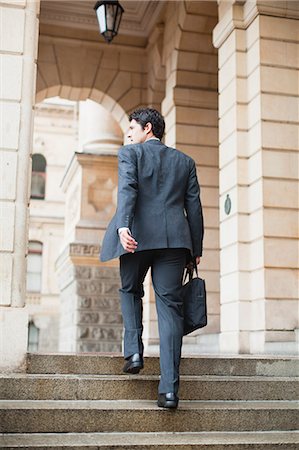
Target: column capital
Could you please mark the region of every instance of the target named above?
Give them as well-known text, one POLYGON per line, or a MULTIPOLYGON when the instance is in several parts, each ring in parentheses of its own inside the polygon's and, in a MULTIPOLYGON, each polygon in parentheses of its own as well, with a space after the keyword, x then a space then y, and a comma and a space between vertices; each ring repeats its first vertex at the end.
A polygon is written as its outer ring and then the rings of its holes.
MULTIPOLYGON (((299 13, 298 5, 294 2, 283 1, 275 2, 271 2, 264 0, 247 0, 243 1, 233 2, 225 12, 222 17, 219 17, 219 21, 213 31, 213 43, 216 48, 219 48, 232 32, 235 29, 245 30, 253 21, 258 15, 263 15, 287 18, 298 19, 299 13)), ((220 6, 221 1, 219 3, 220 6)))

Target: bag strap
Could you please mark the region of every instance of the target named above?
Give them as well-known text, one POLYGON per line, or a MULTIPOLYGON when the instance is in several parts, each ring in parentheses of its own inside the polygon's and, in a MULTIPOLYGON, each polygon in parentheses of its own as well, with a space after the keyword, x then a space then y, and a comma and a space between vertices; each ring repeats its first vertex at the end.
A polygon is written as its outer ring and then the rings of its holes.
POLYGON ((199 279, 198 270, 195 260, 193 264, 193 268, 194 269, 190 270, 186 268, 185 274, 183 280, 183 285, 189 275, 189 280, 190 282, 193 277, 194 270, 196 274, 197 279, 198 277, 199 279))

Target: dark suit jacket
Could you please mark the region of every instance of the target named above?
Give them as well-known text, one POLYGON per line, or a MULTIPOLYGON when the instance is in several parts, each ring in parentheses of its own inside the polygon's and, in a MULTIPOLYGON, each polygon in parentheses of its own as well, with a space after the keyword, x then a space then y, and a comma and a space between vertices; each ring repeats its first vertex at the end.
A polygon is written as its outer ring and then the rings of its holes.
POLYGON ((138 243, 137 251, 162 248, 188 248, 192 256, 201 256, 204 230, 201 204, 195 164, 192 158, 173 148, 168 147, 157 140, 150 140, 141 144, 133 144, 124 146, 120 149, 118 157, 118 198, 117 211, 110 223, 105 234, 100 254, 101 261, 106 261, 127 253, 121 246, 117 230, 121 227, 129 227, 133 236, 138 243))

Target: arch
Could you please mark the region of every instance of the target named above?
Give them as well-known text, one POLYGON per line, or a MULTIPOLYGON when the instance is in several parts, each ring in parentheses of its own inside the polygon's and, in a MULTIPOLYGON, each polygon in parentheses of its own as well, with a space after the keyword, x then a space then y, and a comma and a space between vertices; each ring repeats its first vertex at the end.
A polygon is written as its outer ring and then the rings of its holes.
POLYGON ((75 101, 83 101, 89 99, 103 106, 113 117, 116 120, 124 134, 127 132, 129 124, 128 117, 126 111, 113 98, 97 89, 79 88, 72 88, 68 86, 63 86, 58 85, 48 88, 44 89, 36 93, 36 103, 39 103, 48 98, 56 97, 57 96, 68 100, 75 101))
POLYGON ((143 48, 131 47, 124 47, 120 51, 119 47, 103 46, 99 47, 97 43, 78 39, 52 37, 40 35, 39 40, 37 81, 36 88, 36 102, 40 102, 46 98, 58 96, 75 101, 90 99, 99 103, 111 113, 125 132, 127 127, 126 115, 134 109, 142 105, 145 97, 147 66, 147 56, 143 48))

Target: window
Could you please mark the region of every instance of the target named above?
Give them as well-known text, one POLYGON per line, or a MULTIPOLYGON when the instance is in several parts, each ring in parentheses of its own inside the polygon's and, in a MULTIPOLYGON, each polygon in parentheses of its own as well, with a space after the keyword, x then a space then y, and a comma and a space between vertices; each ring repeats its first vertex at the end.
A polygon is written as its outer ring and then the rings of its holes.
POLYGON ((30 241, 29 244, 27 262, 27 292, 41 292, 41 285, 42 263, 42 243, 35 241, 30 241))
POLYGON ((41 200, 45 198, 45 194, 46 172, 46 164, 47 166, 46 160, 44 156, 40 154, 34 154, 32 157, 32 169, 31 192, 31 198, 36 199, 41 199, 41 200))
POLYGON ((39 331, 39 330, 35 325, 33 321, 30 321, 28 325, 28 351, 30 352, 34 352, 38 351, 39 331))

